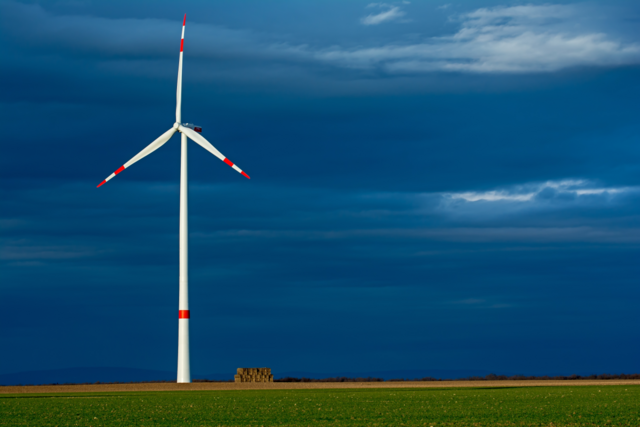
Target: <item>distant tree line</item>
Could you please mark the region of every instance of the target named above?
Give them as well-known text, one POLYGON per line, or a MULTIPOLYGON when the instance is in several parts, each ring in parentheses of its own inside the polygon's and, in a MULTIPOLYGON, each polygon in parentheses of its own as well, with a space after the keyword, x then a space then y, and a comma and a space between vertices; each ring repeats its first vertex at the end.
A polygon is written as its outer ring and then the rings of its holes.
MULTIPOLYGON (((473 376, 465 378, 459 378, 453 379, 426 377, 411 379, 405 379, 401 378, 385 380, 381 378, 371 377, 331 377, 322 379, 286 377, 278 379, 274 379, 274 382, 386 382, 422 382, 455 381, 488 381, 511 380, 519 381, 534 380, 607 380, 630 379, 640 379, 640 374, 606 374, 583 376, 579 375, 563 376, 535 376, 515 375, 511 376, 490 374, 483 377, 479 376, 473 376)), ((155 381, 111 382, 107 382, 63 383, 39 384, 40 385, 85 385, 100 384, 165 383, 175 383, 175 380, 157 380, 155 381)), ((210 382, 229 383, 234 380, 222 380, 194 379, 193 382, 210 382)), ((35 384, 17 384, 20 386, 31 386, 35 384)))
POLYGON ((274 379, 274 382, 381 382, 386 381, 381 378, 367 377, 359 377, 355 378, 343 377, 333 377, 321 379, 315 379, 303 377, 302 378, 288 377, 284 377, 286 378, 274 379))
POLYGON ((563 376, 535 376, 515 375, 511 376, 490 374, 483 377, 479 376, 452 379, 428 377, 409 379, 400 378, 385 380, 381 378, 368 377, 364 378, 334 377, 322 379, 301 378, 287 377, 273 380, 276 382, 381 382, 385 381, 390 382, 406 382, 457 381, 488 381, 511 380, 523 381, 528 380, 605 380, 628 379, 640 379, 640 374, 623 374, 606 374, 583 376, 579 375, 563 376))

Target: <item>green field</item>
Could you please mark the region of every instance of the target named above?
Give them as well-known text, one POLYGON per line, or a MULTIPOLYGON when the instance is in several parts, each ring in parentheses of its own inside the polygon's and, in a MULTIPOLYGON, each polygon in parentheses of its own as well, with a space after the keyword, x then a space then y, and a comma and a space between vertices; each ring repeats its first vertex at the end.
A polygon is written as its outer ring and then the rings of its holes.
POLYGON ((601 386, 433 389, 367 389, 232 391, 204 391, 125 393, 45 394, 0 395, 0 426, 265 426, 280 425, 297 426, 316 425, 361 426, 572 426, 640 426, 640 386, 601 386))

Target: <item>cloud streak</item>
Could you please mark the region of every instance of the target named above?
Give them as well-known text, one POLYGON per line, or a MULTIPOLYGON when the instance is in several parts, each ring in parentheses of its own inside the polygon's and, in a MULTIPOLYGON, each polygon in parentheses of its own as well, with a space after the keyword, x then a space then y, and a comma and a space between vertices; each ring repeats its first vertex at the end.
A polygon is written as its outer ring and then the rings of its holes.
POLYGON ((371 14, 361 19, 361 23, 367 26, 374 25, 378 25, 384 22, 387 22, 399 19, 405 15, 405 12, 401 10, 399 6, 394 6, 384 3, 372 3, 367 6, 369 8, 373 7, 377 7, 383 9, 382 11, 376 14, 371 14))
POLYGON ((628 192, 636 192, 640 190, 636 187, 610 187, 608 188, 596 187, 590 182, 585 180, 562 180, 560 181, 549 181, 539 184, 533 184, 522 186, 518 186, 508 189, 494 190, 483 192, 473 192, 445 193, 444 196, 453 200, 460 199, 469 202, 479 202, 477 201, 492 202, 508 201, 511 202, 530 202, 542 194, 547 190, 553 190, 558 193, 576 196, 601 195, 610 195, 628 192))
POLYGON ((392 74, 437 72, 496 73, 526 73, 552 72, 571 67, 588 66, 615 66, 640 62, 640 46, 637 42, 625 43, 614 39, 605 33, 575 28, 579 15, 576 6, 553 5, 483 8, 457 17, 462 27, 452 36, 436 37, 415 44, 388 44, 383 46, 367 47, 348 50, 335 48, 313 53, 315 58, 349 68, 366 69, 377 68, 392 74))

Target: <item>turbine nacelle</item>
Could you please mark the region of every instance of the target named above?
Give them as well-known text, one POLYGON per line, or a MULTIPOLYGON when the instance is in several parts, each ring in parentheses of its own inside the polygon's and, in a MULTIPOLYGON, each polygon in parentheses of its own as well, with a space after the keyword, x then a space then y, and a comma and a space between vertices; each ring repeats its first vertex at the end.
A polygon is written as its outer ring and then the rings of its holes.
POLYGON ((202 128, 193 124, 187 123, 183 123, 182 126, 189 128, 195 131, 196 132, 200 133, 202 132, 202 128))

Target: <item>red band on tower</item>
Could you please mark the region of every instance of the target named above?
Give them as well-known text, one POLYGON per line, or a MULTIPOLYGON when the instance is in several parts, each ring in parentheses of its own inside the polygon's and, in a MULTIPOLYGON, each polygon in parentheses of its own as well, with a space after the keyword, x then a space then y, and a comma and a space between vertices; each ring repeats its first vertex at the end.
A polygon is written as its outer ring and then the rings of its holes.
POLYGON ((190 317, 190 311, 188 310, 179 310, 179 319, 189 319, 190 317))

